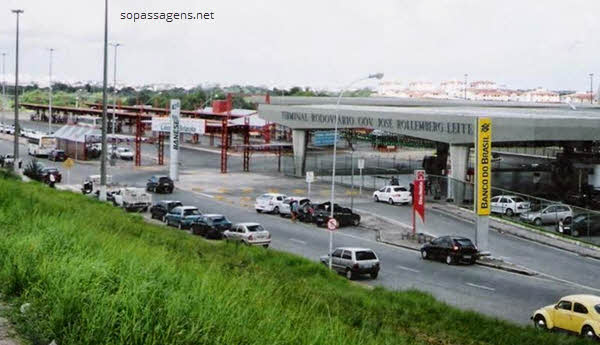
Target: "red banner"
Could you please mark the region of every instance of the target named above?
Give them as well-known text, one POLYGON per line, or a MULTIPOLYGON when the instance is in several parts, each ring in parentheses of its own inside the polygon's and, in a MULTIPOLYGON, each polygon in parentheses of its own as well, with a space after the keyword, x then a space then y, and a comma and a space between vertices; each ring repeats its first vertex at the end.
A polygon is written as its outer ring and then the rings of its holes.
POLYGON ((424 218, 425 216, 425 180, 421 179, 414 180, 413 206, 414 210, 417 214, 419 214, 424 223, 425 220, 424 218))

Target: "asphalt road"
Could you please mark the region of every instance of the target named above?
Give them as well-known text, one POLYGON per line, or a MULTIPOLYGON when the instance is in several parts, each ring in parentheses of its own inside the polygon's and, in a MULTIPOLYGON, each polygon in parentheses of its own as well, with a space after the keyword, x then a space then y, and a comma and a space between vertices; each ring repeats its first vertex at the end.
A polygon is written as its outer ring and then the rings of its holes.
MULTIPOLYGON (((600 266, 598 262, 561 251, 511 237, 494 233, 490 233, 490 245, 497 254, 523 263, 531 268, 550 274, 542 277, 529 277, 479 266, 448 266, 442 263, 421 260, 418 253, 376 242, 372 233, 358 231, 354 229, 344 229, 335 234, 334 246, 350 246, 369 247, 376 251, 382 260, 382 270, 377 280, 361 279, 366 284, 380 285, 393 289, 417 289, 429 292, 439 299, 460 308, 473 310, 518 323, 528 323, 530 312, 541 306, 553 303, 563 295, 578 293, 600 293, 596 288, 600 286, 598 274, 600 266)), ((293 224, 288 220, 272 215, 258 214, 251 210, 219 201, 210 195, 177 189, 173 195, 155 195, 154 199, 177 199, 187 204, 196 205, 203 212, 222 213, 234 222, 257 221, 271 231, 273 237, 272 248, 294 253, 315 261, 328 250, 328 232, 310 225, 299 223, 293 224)), ((125 184, 143 186, 147 178, 154 174, 166 173, 167 168, 149 168, 133 169, 133 162, 118 162, 111 172, 115 181, 125 184)), ((427 227, 428 231, 473 235, 473 225, 434 213, 429 213, 427 227)), ((219 165, 218 155, 184 149, 180 155, 187 158, 183 171, 189 167, 216 169, 219 165)), ((408 208, 371 203, 366 201, 355 204, 357 208, 380 214, 407 223, 408 208)), ((71 184, 80 183, 85 176, 98 173, 99 169, 97 163, 93 165, 77 164, 71 171, 71 184)), ((11 143, 0 139, 0 153, 11 152, 11 143)), ((231 167, 236 168, 242 161, 238 158, 231 158, 231 167)), ((26 158, 26 147, 22 144, 21 149, 26 158)), ((51 161, 49 165, 60 165, 51 161)))

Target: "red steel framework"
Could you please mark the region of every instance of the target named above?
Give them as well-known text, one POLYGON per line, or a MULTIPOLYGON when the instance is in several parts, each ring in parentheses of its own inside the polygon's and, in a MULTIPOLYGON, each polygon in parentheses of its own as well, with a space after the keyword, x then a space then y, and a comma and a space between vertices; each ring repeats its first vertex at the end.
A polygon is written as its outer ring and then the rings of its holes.
POLYGON ((231 117, 232 101, 232 95, 227 93, 227 116, 222 120, 221 143, 221 173, 227 173, 227 163, 228 157, 227 155, 230 144, 230 139, 231 141, 230 134, 228 128, 229 121, 231 117))
POLYGON ((135 166, 141 166, 141 146, 142 128, 141 115, 139 112, 136 118, 136 126, 135 147, 135 166))
POLYGON ((250 151, 250 129, 249 118, 246 117, 244 120, 243 137, 243 142, 244 146, 243 153, 243 169, 244 173, 249 171, 250 151))
POLYGON ((164 141, 165 135, 163 132, 159 131, 158 138, 158 165, 164 165, 164 141))

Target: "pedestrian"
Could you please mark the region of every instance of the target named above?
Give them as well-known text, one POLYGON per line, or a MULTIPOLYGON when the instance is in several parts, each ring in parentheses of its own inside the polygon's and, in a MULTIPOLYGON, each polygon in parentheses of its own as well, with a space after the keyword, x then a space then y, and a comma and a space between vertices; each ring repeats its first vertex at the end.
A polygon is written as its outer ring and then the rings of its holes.
POLYGON ((50 173, 52 174, 49 174, 49 185, 51 188, 55 188, 55 180, 56 182, 54 174, 50 173))
POLYGON ((294 223, 296 223, 297 219, 298 203, 296 200, 292 201, 290 205, 291 221, 294 223))

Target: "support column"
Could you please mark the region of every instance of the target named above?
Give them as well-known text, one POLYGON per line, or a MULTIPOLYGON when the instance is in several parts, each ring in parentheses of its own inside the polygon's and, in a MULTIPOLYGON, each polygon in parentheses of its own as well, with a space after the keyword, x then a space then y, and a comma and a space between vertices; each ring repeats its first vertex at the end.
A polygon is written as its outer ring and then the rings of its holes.
POLYGON ((467 167, 470 148, 468 145, 459 145, 451 144, 450 147, 451 170, 448 181, 448 201, 454 202, 461 205, 465 197, 465 187, 464 182, 466 179, 467 167))
POLYGON ((588 175, 588 184, 592 186, 594 190, 595 189, 600 189, 600 165, 595 164, 593 168, 593 175, 588 175))
POLYGON ((294 160, 295 176, 299 177, 303 177, 305 170, 306 152, 307 140, 306 142, 307 134, 307 130, 297 130, 293 129, 292 132, 292 140, 293 146, 294 160))

